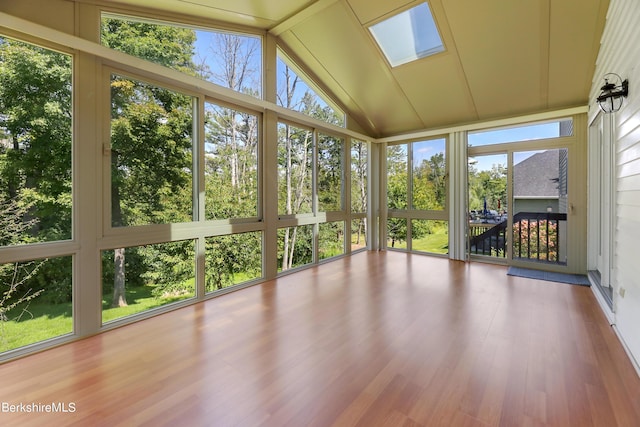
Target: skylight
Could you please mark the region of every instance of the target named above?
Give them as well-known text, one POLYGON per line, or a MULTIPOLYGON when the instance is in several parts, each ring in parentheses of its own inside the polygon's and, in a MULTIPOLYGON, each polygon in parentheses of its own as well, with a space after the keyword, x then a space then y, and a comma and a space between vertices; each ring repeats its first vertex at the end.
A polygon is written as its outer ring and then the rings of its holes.
POLYGON ((369 27, 370 31, 391 65, 393 67, 444 51, 444 47, 427 3, 423 3, 417 6, 369 27))

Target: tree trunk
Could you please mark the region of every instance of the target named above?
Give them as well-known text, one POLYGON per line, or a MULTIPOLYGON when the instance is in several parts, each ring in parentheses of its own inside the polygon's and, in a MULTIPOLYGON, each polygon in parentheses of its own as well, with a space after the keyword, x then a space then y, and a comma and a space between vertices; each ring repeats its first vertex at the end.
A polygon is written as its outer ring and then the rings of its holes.
POLYGON ((289 238, 289 228, 286 228, 284 233, 283 252, 282 267, 282 271, 284 271, 288 269, 289 238))
MULTIPOLYGON (((114 249, 114 282, 113 295, 111 307, 120 307, 127 306, 126 298, 125 279, 125 248, 114 249)), ((112 181, 111 205, 112 217, 112 227, 122 226, 122 213, 120 203, 119 187, 112 181)), ((112 151, 112 174, 115 174, 117 170, 117 154, 112 151)))
POLYGON ((288 264, 288 269, 292 268, 293 264, 294 256, 295 246, 297 235, 297 227, 293 227, 293 234, 291 239, 290 250, 290 254, 288 264))
POLYGON ((114 249, 114 284, 113 297, 111 307, 122 307, 127 305, 125 294, 125 248, 114 249))

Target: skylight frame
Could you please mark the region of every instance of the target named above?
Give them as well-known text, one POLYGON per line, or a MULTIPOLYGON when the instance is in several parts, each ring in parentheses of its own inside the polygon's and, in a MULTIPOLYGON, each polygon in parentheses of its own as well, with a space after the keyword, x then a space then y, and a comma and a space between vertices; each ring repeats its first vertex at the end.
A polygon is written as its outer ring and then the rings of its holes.
POLYGON ((445 51, 445 46, 430 8, 428 2, 424 2, 381 21, 369 26, 369 31, 391 67, 395 67, 440 53, 445 51), (415 24, 420 23, 420 28, 415 24))

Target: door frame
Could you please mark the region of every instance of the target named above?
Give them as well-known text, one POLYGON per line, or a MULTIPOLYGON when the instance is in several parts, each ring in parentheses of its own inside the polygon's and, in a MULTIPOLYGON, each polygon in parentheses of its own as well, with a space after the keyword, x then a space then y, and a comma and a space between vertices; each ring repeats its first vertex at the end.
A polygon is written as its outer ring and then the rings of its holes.
POLYGON ((588 183, 590 191, 588 197, 588 268, 590 280, 596 287, 611 311, 615 312, 614 268, 615 254, 613 250, 614 246, 616 209, 615 194, 615 156, 613 143, 614 139, 613 116, 599 112, 589 125, 588 136, 588 183), (610 288, 610 292, 606 292, 605 288, 610 288))
MULTIPOLYGON (((586 114, 576 114, 569 117, 573 120, 573 131, 571 135, 551 138, 503 143, 473 147, 467 147, 467 159, 474 155, 502 154, 507 153, 508 168, 507 172, 508 186, 507 198, 512 203, 513 196, 510 183, 513 179, 512 173, 513 152, 566 148, 568 152, 568 182, 567 245, 568 255, 566 265, 541 265, 534 262, 513 260, 510 245, 506 260, 499 262, 507 265, 556 272, 586 274, 587 260, 587 244, 586 240, 587 222, 587 182, 586 178, 587 168, 587 152, 586 148, 587 134, 587 125, 586 114)), ((493 261, 488 257, 471 257, 468 246, 466 252, 466 258, 473 261, 493 261)), ((508 230, 512 229, 512 218, 509 214, 508 230)), ((513 126, 525 126, 529 123, 535 124, 535 122, 524 122, 513 126)), ((464 189, 468 200, 468 184, 464 189)), ((465 227, 468 236, 468 221, 465 221, 465 227)), ((467 199, 466 213, 469 208, 467 199)))

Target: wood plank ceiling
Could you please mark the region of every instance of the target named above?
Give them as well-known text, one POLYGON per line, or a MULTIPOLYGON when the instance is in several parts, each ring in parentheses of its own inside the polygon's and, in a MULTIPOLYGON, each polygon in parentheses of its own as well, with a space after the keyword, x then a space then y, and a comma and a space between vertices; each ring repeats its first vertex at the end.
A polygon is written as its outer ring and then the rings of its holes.
POLYGON ((425 1, 391 0, 109 0, 108 4, 134 5, 162 11, 163 16, 188 15, 269 32, 278 37, 280 46, 318 81, 320 85, 359 124, 354 127, 376 137, 396 135, 408 132, 583 105, 587 104, 609 0, 536 0, 518 1, 496 0, 428 0, 445 47, 444 52, 393 68, 388 64, 368 31, 369 26, 425 1))

